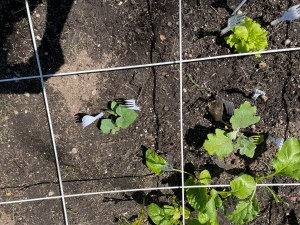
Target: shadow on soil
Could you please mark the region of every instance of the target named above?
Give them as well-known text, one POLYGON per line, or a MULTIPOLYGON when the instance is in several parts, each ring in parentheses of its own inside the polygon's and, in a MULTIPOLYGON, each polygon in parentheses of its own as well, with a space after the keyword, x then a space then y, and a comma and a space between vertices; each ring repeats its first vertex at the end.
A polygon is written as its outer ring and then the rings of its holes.
MULTIPOLYGON (((31 14, 36 9, 38 5, 47 2, 47 12, 45 30, 40 44, 38 48, 41 64, 43 69, 43 73, 56 73, 64 63, 64 58, 60 43, 59 42, 62 32, 65 23, 71 8, 74 0, 29 0, 31 14)), ((7 46, 9 46, 8 37, 15 32, 15 24, 23 19, 27 18, 27 15, 24 1, 15 1, 5 0, 0 6, 1 11, 0 18, 0 49, 1 65, 0 70, 1 74, 11 74, 7 76, 0 75, 0 79, 11 78, 22 75, 32 75, 33 71, 35 71, 34 75, 38 75, 35 57, 33 54, 27 63, 13 64, 14 65, 8 63, 8 56, 15 54, 7 50, 7 46)), ((40 79, 28 80, 21 81, 22 85, 16 85, 15 82, 3 85, 0 90, 0 93, 22 93, 26 92, 31 93, 37 93, 41 92, 40 79)), ((29 25, 18 32, 28 32, 29 25)), ((29 48, 30 51, 33 48, 29 48)))

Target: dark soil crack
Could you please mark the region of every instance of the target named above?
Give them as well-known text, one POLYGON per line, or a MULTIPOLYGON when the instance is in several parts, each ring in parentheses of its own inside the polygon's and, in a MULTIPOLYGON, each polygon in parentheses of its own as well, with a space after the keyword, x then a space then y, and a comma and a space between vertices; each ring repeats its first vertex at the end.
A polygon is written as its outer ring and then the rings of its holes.
MULTIPOLYGON (((150 174, 141 175, 137 175, 119 176, 114 176, 97 178, 83 179, 78 179, 66 180, 62 181, 63 185, 64 183, 81 182, 90 182, 106 180, 113 179, 132 178, 143 178, 156 175, 154 173, 150 173, 150 174)), ((47 185, 52 184, 58 185, 60 183, 57 181, 44 181, 46 182, 41 182, 29 184, 25 184, 12 186, 8 186, 0 187, 0 190, 13 189, 26 189, 31 188, 37 186, 47 185)))
POLYGON ((64 183, 81 182, 88 182, 99 181, 113 179, 131 178, 143 178, 151 176, 153 176, 156 174, 152 173, 150 174, 140 175, 136 175, 120 176, 105 177, 99 178, 82 179, 66 180, 62 182, 64 183))
MULTIPOLYGON (((152 97, 153 111, 155 115, 156 133, 155 142, 154 147, 155 145, 155 149, 159 149, 159 141, 158 143, 159 136, 160 124, 158 112, 156 104, 156 99, 157 95, 156 91, 157 85, 157 75, 155 67, 151 67, 152 72, 153 76, 153 86, 152 97)), ((153 16, 151 4, 150 0, 147 0, 147 5, 149 17, 150 24, 152 35, 150 41, 150 53, 149 55, 150 59, 150 63, 153 63, 153 54, 155 50, 156 46, 155 27, 153 20, 153 16)))
MULTIPOLYGON (((289 129, 290 119, 288 110, 289 106, 288 105, 288 101, 286 99, 287 90, 287 86, 289 82, 289 78, 291 77, 291 71, 288 71, 287 75, 288 77, 284 82, 282 89, 282 100, 286 116, 286 124, 284 133, 284 137, 285 139, 287 138, 287 134, 289 129)), ((289 61, 291 60, 290 58, 289 61)))
POLYGON ((268 212, 269 216, 268 214, 268 224, 271 224, 272 218, 272 210, 273 206, 272 208, 272 202, 270 202, 268 212))
POLYGON ((39 186, 53 184, 58 184, 58 182, 46 181, 42 182, 41 182, 30 184, 25 184, 12 186, 8 186, 0 187, 0 190, 13 189, 25 189, 37 186, 39 186))

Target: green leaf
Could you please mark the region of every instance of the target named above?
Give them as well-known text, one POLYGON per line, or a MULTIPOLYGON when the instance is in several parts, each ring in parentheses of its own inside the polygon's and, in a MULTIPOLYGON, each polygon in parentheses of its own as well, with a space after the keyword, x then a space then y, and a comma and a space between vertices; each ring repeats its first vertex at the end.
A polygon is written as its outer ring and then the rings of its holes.
POLYGON ((204 170, 200 173, 199 177, 201 185, 202 184, 206 185, 210 184, 211 180, 211 176, 208 170, 204 170))
MULTIPOLYGON (((185 215, 185 219, 189 219, 191 213, 189 209, 185 207, 184 211, 185 213, 184 217, 185 215)), ((180 211, 182 215, 183 210, 182 206, 180 206, 180 211)))
POLYGON ((215 132, 215 134, 208 134, 208 138, 204 143, 204 147, 210 155, 216 155, 222 160, 230 154, 233 150, 233 144, 231 138, 227 137, 225 131, 224 131, 220 129, 216 129, 215 132))
POLYGON ((240 53, 256 51, 262 51, 266 49, 268 45, 267 38, 267 32, 265 29, 261 28, 260 24, 247 17, 246 17, 244 21, 241 25, 236 26, 232 31, 233 31, 233 33, 225 38, 226 43, 231 47, 235 47, 236 51, 240 53))
POLYGON ((164 205, 161 207, 154 203, 152 203, 147 207, 147 211, 149 216, 153 222, 157 225, 179 225, 183 223, 179 220, 181 217, 181 212, 180 208, 168 205, 164 205))
POLYGON ((246 101, 242 104, 241 104, 239 108, 234 110, 234 114, 231 118, 230 121, 234 130, 237 130, 241 128, 247 128, 247 127, 256 123, 260 120, 260 116, 256 116, 256 107, 251 105, 249 102, 246 101))
POLYGON ((126 128, 130 126, 135 120, 137 118, 137 114, 134 110, 126 108, 127 107, 118 106, 116 110, 117 113, 120 117, 117 118, 116 123, 117 126, 125 129, 126 128))
POLYGON ((255 219, 257 216, 259 212, 259 208, 258 203, 256 197, 251 201, 240 201, 233 212, 227 216, 229 220, 231 220, 234 224, 238 225, 242 225, 255 219))
POLYGON ((175 220, 179 220, 181 217, 181 212, 180 208, 175 208, 173 213, 173 217, 171 217, 175 220))
POLYGON ((226 136, 233 140, 235 140, 239 134, 239 131, 235 130, 236 131, 228 132, 226 135, 226 136))
POLYGON ((112 110, 115 112, 118 105, 115 101, 112 101, 111 104, 110 109, 111 107, 111 111, 112 110))
POLYGON ((207 188, 191 188, 186 190, 186 196, 189 203, 195 210, 202 211, 204 210, 208 201, 208 199, 207 188))
POLYGON ((112 131, 115 127, 115 125, 111 119, 102 119, 101 122, 100 128, 103 133, 107 134, 111 132, 111 129, 112 131))
POLYGON ((164 167, 168 165, 168 162, 157 154, 153 149, 148 149, 146 152, 146 166, 157 175, 161 175, 163 172, 162 168, 166 168, 164 167))
POLYGON ((245 174, 244 174, 239 177, 235 179, 230 182, 231 189, 231 193, 235 196, 240 199, 244 199, 251 195, 256 189, 256 183, 253 177, 249 175, 245 174))
POLYGON ((244 136, 240 136, 237 140, 237 146, 241 155, 245 155, 250 158, 254 158, 253 157, 255 153, 256 145, 251 141, 253 140, 249 138, 244 136))
POLYGON ((287 176, 298 180, 300 179, 300 145, 299 141, 295 138, 290 138, 284 142, 282 147, 281 148, 277 153, 274 160, 273 160, 272 164, 275 170, 276 174, 281 175, 287 176))
POLYGON ((201 225, 202 224, 207 224, 205 223, 209 222, 209 217, 206 213, 202 213, 200 211, 198 215, 198 219, 201 225))
MULTIPOLYGON (((210 220, 210 224, 213 225, 218 225, 219 223, 217 217, 217 213, 216 198, 218 198, 218 192, 214 189, 212 189, 210 193, 210 198, 206 205, 206 213, 208 216, 210 220)), ((217 203, 219 203, 219 200, 217 200, 217 203)))
POLYGON ((161 208, 157 205, 155 203, 151 203, 148 207, 147 205, 147 211, 149 216, 153 222, 157 225, 170 225, 174 224, 173 214, 174 212, 174 207, 166 205, 163 206, 163 208, 161 208))
POLYGON ((236 37, 237 36, 241 37, 239 38, 243 40, 247 40, 248 36, 248 31, 246 27, 244 26, 237 26, 235 30, 236 37))

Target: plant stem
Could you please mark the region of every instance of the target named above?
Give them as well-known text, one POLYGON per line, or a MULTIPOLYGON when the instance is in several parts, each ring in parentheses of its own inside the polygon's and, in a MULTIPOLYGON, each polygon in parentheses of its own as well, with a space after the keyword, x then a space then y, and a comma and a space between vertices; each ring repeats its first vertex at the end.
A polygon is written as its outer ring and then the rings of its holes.
POLYGON ((182 173, 186 174, 190 176, 194 176, 194 175, 185 171, 181 171, 180 169, 173 168, 172 170, 176 172, 180 172, 178 173, 184 172, 182 173))
POLYGON ((273 177, 277 175, 278 173, 279 172, 275 172, 271 174, 266 176, 260 177, 259 180, 272 178, 273 177))

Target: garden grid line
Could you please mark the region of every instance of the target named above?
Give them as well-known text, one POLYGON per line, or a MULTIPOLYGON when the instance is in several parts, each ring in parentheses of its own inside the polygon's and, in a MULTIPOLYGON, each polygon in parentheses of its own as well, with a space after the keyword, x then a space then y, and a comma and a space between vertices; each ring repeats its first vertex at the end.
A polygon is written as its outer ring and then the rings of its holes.
MULTIPOLYGON (((182 206, 184 209, 184 190, 187 188, 210 187, 227 187, 231 186, 227 184, 213 185, 187 186, 184 185, 184 174, 181 172, 182 186, 156 187, 144 188, 117 190, 81 193, 64 195, 64 192, 62 179, 54 135, 54 134, 46 90, 45 85, 44 78, 63 76, 68 76, 104 72, 123 70, 136 69, 149 67, 164 66, 168 65, 179 64, 180 84, 180 136, 181 168, 182 172, 184 168, 183 131, 183 64, 186 63, 220 59, 247 56, 258 54, 265 54, 295 51, 300 50, 300 47, 284 49, 277 49, 260 52, 256 52, 237 54, 223 55, 190 59, 187 60, 182 58, 182 1, 180 0, 179 1, 179 60, 147 64, 136 65, 97 69, 53 74, 47 74, 43 75, 40 63, 32 21, 29 8, 28 0, 25 0, 25 4, 27 13, 32 42, 39 74, 40 75, 24 77, 17 77, 4 79, 0 79, 0 83, 15 81, 35 79, 39 78, 41 82, 43 97, 48 119, 50 133, 53 146, 54 155, 55 157, 56 169, 60 191, 60 195, 38 198, 16 200, 0 202, 0 205, 4 205, 18 203, 22 203, 58 199, 62 200, 64 220, 65 224, 69 224, 65 199, 68 198, 96 195, 118 193, 141 191, 166 190, 177 189, 181 189, 182 193, 182 206)), ((300 186, 300 183, 272 183, 267 184, 257 184, 258 187, 291 186, 300 186)), ((185 224, 184 220, 182 224, 185 224)))

